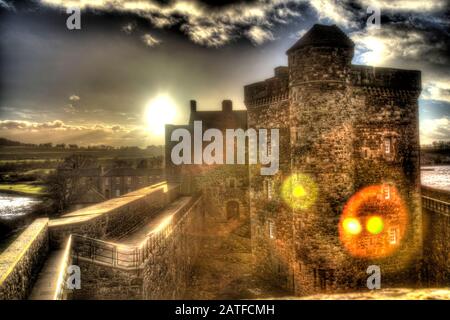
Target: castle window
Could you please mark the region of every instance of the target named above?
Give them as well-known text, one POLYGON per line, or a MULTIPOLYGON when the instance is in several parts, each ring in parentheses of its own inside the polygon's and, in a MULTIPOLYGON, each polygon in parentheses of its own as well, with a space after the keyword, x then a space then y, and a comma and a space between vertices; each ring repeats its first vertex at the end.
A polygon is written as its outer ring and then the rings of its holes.
POLYGON ((230 178, 228 181, 228 184, 229 188, 236 188, 236 180, 234 178, 230 178))
POLYGON ((397 228, 392 228, 390 229, 389 230, 389 243, 392 244, 396 244, 397 242, 397 228))
POLYGON ((390 186, 388 185, 384 185, 383 188, 383 193, 384 199, 388 200, 389 198, 390 200, 390 186))
POLYGON ((105 178, 104 179, 104 184, 107 185, 109 184, 109 178, 107 177, 105 178))
POLYGON ((271 239, 275 239, 275 223, 273 221, 269 221, 269 238, 271 239))
POLYGON ((302 137, 301 138, 301 134, 300 130, 297 129, 296 132, 296 142, 300 141, 302 137))
POLYGON ((116 195, 117 197, 120 196, 120 189, 116 189, 116 195))
POLYGON ((138 177, 138 183, 141 184, 143 183, 143 177, 138 177))
POLYGON ((116 184, 120 184, 120 177, 117 177, 115 178, 116 184))
POLYGON ((273 181, 266 179, 264 182, 265 192, 268 200, 271 200, 273 197, 273 181))
POLYGON ((296 142, 297 132, 297 128, 293 127, 295 128, 291 128, 291 131, 292 143, 295 143, 296 142))
POLYGON ((384 150, 385 154, 389 154, 392 152, 391 148, 392 150, 391 142, 391 138, 385 138, 384 141, 384 150))
POLYGON ((132 184, 131 183, 131 177, 128 177, 126 178, 127 184, 128 185, 132 184))

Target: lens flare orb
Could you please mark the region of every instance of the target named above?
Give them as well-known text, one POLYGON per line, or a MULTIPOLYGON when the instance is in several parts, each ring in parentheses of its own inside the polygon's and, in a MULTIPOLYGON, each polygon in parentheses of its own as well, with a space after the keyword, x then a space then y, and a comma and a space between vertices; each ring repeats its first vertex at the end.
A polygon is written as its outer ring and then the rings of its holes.
POLYGON ((395 253, 404 239, 406 233, 408 222, 408 211, 400 194, 395 186, 390 184, 383 184, 369 186, 362 189, 355 193, 347 202, 342 213, 338 227, 340 240, 347 252, 354 257, 370 259, 376 259, 386 257, 395 253))
POLYGON ((366 226, 367 231, 372 234, 376 235, 382 232, 384 227, 384 223, 382 218, 377 216, 373 216, 368 219, 366 226))
POLYGON ((317 198, 318 190, 317 186, 313 179, 307 175, 299 173, 295 173, 290 176, 284 181, 281 189, 282 197, 286 204, 295 209, 306 209, 312 206, 317 198))
POLYGON ((343 227, 346 233, 353 235, 356 235, 360 233, 362 229, 360 222, 355 218, 345 218, 343 222, 343 227))

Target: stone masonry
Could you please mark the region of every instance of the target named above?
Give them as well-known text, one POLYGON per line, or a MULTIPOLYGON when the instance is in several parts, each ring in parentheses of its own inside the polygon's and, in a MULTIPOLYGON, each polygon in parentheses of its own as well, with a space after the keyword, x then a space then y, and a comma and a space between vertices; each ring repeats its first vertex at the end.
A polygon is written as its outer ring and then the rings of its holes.
POLYGON ((422 242, 419 169, 418 100, 421 89, 420 72, 352 65, 354 43, 336 26, 314 25, 288 52, 288 67, 276 67, 274 77, 245 87, 245 102, 248 111, 249 127, 281 128, 280 156, 280 171, 276 176, 264 179, 250 168, 250 194, 253 249, 256 269, 258 273, 300 294, 365 288, 366 270, 370 264, 379 265, 383 271, 383 285, 416 283, 420 263, 422 242), (339 239, 338 226, 345 204, 354 193, 369 185, 385 185, 398 191, 405 204, 408 214, 408 223, 403 245, 391 256, 381 259, 362 259, 353 257, 343 247, 339 239), (280 193, 281 183, 291 175, 300 173, 307 176, 317 188, 317 195, 313 204, 306 209, 292 208, 281 200, 280 193))

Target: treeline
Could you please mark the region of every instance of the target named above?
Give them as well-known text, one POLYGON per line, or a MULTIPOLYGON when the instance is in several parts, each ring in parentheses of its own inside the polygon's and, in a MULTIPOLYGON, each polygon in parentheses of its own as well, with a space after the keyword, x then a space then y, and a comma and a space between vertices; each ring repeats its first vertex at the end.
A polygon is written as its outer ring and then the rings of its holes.
POLYGON ((69 150, 123 150, 127 151, 150 150, 161 150, 165 147, 161 145, 158 146, 154 145, 150 145, 145 148, 141 148, 137 146, 124 146, 116 147, 102 144, 98 145, 80 146, 76 144, 64 144, 66 143, 55 144, 50 142, 37 144, 28 143, 24 143, 7 139, 5 138, 0 138, 0 146, 30 147, 46 149, 69 150))
POLYGON ((421 146, 421 150, 427 152, 447 153, 450 157, 450 141, 434 141, 432 144, 428 145, 421 146))
POLYGON ((450 165, 450 141, 435 141, 431 145, 421 146, 421 165, 450 165))

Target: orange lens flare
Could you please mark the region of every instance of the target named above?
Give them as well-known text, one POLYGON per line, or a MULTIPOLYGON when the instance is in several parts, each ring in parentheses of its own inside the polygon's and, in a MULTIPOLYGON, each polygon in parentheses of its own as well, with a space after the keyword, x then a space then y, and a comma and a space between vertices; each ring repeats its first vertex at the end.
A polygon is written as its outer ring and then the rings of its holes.
POLYGON ((396 187, 392 185, 385 184, 381 185, 375 185, 366 187, 360 190, 351 197, 346 204, 342 213, 339 225, 339 233, 340 241, 349 253, 353 257, 372 259, 386 257, 392 255, 398 248, 406 233, 408 221, 408 213, 403 201, 396 187))

